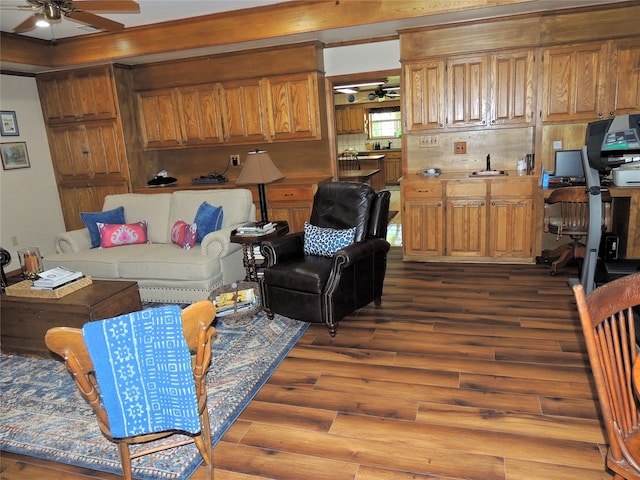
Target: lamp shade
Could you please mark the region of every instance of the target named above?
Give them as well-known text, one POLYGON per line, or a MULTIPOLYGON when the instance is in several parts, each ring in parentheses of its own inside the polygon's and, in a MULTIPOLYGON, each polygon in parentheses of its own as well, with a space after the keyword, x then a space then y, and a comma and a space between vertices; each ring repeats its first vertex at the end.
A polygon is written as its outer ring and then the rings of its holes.
POLYGON ((246 158, 245 164, 235 183, 238 185, 265 184, 272 183, 285 177, 273 163, 266 151, 254 150, 256 151, 249 152, 246 158))

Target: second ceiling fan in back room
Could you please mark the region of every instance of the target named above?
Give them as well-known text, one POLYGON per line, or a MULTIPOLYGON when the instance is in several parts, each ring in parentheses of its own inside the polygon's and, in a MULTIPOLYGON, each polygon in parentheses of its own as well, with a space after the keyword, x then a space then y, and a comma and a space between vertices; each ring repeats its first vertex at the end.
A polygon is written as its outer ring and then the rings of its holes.
POLYGON ((46 26, 61 22, 65 18, 89 26, 98 30, 109 31, 118 31, 124 28, 123 24, 98 15, 92 12, 109 13, 140 13, 140 7, 138 3, 132 0, 25 0, 26 5, 15 8, 32 12, 31 16, 19 24, 13 29, 14 33, 23 33, 32 30, 38 26, 46 26))

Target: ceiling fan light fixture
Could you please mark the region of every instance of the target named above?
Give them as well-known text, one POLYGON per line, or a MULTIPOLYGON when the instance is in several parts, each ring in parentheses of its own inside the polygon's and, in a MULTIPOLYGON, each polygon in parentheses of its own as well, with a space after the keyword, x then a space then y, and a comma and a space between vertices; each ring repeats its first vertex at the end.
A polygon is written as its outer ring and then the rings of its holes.
POLYGON ((44 14, 47 20, 61 20, 61 9, 59 5, 54 3, 45 3, 43 7, 44 14))
POLYGON ((46 18, 42 17, 42 18, 37 19, 35 23, 36 26, 41 28, 45 28, 50 26, 50 24, 48 20, 46 18))

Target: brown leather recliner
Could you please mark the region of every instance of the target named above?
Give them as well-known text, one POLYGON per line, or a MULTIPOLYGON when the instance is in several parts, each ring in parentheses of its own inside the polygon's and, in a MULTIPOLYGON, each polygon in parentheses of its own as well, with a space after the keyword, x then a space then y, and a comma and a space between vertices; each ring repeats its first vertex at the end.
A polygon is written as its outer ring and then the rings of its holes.
POLYGON ((319 227, 338 229, 356 228, 354 243, 340 249, 331 257, 304 255, 304 232, 298 232, 263 242, 262 251, 267 263, 260 285, 264 308, 270 316, 277 313, 287 317, 310 322, 325 322, 331 335, 335 336, 339 321, 354 311, 374 301, 376 306, 380 305, 386 266, 387 254, 391 245, 386 240, 390 192, 385 190, 377 193, 369 184, 353 182, 334 182, 320 185, 315 195, 309 224, 319 227))

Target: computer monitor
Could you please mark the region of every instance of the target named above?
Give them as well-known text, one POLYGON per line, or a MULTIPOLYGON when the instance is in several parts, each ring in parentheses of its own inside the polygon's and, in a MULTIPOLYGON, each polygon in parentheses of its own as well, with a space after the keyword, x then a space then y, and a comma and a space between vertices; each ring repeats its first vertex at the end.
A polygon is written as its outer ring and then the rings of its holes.
POLYGON ((557 178, 569 178, 574 179, 577 181, 585 181, 585 176, 581 150, 557 150, 555 153, 555 159, 554 176, 557 178))

